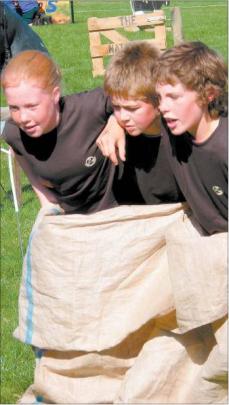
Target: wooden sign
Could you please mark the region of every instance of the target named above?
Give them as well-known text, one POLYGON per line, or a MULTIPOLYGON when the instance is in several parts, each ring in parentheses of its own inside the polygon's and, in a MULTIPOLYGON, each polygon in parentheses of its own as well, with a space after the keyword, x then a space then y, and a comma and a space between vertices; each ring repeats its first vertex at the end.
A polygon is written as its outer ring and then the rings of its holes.
POLYGON ((142 15, 137 15, 121 16, 105 18, 100 18, 92 17, 88 19, 88 28, 93 70, 92 72, 94 77, 99 75, 103 75, 105 71, 103 61, 104 56, 115 54, 123 45, 129 41, 127 37, 121 34, 116 30, 119 28, 124 28, 130 27, 153 28, 152 32, 153 38, 146 40, 155 44, 163 51, 166 47, 166 37, 165 16, 163 10, 158 10, 154 12, 142 15), (101 35, 110 41, 112 43, 102 44, 101 39, 101 35))

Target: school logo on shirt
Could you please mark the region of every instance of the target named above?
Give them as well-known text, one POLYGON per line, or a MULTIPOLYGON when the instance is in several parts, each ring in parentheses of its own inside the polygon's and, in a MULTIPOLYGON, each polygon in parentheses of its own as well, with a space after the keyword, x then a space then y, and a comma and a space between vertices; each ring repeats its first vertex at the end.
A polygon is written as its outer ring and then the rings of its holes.
POLYGON ((94 156, 91 156, 87 157, 87 158, 85 162, 85 166, 87 167, 90 167, 94 165, 96 162, 96 157, 94 156))
POLYGON ((214 185, 212 188, 212 189, 215 193, 216 195, 220 196, 224 194, 223 189, 222 191, 221 187, 214 185))

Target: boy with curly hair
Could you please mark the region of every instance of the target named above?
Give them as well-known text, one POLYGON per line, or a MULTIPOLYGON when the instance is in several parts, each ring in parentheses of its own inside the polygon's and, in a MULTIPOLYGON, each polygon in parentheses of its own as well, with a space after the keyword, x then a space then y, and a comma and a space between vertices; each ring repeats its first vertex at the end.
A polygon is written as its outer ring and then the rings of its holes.
POLYGON ((228 200, 227 183, 228 176, 227 167, 228 158, 227 133, 227 70, 223 58, 206 45, 200 42, 186 42, 167 50, 161 55, 153 74, 153 78, 159 98, 159 108, 163 116, 165 125, 163 131, 170 164, 178 184, 198 221, 207 234, 227 231, 228 200))

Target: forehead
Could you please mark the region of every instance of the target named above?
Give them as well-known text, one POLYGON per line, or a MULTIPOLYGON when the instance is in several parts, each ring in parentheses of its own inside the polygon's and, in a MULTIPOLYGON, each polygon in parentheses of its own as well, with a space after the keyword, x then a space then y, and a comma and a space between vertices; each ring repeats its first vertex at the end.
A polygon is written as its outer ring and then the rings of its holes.
POLYGON ((183 91, 188 91, 188 89, 183 83, 178 80, 175 81, 171 83, 167 82, 162 82, 162 81, 157 83, 156 86, 156 90, 157 92, 166 91, 172 92, 183 91))
POLYGON ((125 98, 116 96, 112 96, 111 98, 112 104, 116 105, 114 106, 125 107, 123 108, 142 106, 152 104, 151 102, 145 99, 135 98, 125 98))
POLYGON ((189 88, 182 83, 177 81, 177 82, 173 84, 167 83, 158 83, 156 86, 156 91, 160 98, 168 97, 185 98, 185 100, 194 101, 198 101, 196 100, 200 97, 197 91, 189 88))
POLYGON ((17 85, 13 86, 9 86, 5 88, 5 93, 7 100, 11 103, 20 101, 20 103, 25 102, 29 100, 42 99, 43 97, 47 97, 48 94, 46 90, 41 88, 42 87, 38 87, 35 83, 26 81, 22 81, 17 85))
POLYGON ((156 91, 160 98, 161 99, 167 97, 177 98, 178 99, 182 97, 190 101, 191 100, 197 100, 200 96, 200 94, 195 90, 186 86, 180 82, 172 84, 168 83, 158 83, 156 86, 156 91))

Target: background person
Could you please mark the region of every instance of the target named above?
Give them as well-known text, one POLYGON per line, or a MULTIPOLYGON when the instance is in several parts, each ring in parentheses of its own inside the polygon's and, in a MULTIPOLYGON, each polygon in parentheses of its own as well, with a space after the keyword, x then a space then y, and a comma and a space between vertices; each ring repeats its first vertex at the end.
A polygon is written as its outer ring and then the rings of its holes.
POLYGON ((27 24, 32 24, 34 18, 39 9, 39 5, 37 0, 4 0, 4 3, 8 5, 12 10, 17 12, 23 19, 27 24))
POLYGON ((11 57, 24 50, 29 49, 36 49, 46 53, 48 53, 48 51, 40 37, 19 17, 19 15, 12 11, 12 9, 5 2, 0 2, 0 73, 6 63, 7 64, 11 57))

